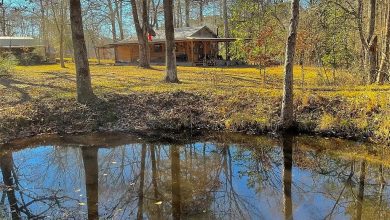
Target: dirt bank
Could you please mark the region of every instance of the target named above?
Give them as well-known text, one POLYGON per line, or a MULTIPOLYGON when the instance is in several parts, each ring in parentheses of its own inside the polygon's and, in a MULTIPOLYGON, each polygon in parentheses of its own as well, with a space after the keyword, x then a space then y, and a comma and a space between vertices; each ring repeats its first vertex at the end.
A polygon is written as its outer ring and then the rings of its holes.
MULTIPOLYGON (((280 97, 259 97, 249 93, 225 95, 208 95, 196 93, 177 91, 179 92, 153 93, 134 93, 127 95, 107 95, 100 97, 100 101, 91 106, 80 105, 73 99, 66 99, 33 101, 26 103, 0 109, 0 142, 4 143, 14 139, 41 134, 56 133, 60 134, 114 131, 143 133, 153 131, 161 131, 175 133, 185 131, 195 133, 202 131, 229 131, 256 134, 276 131, 279 119, 280 105, 280 97)), ((374 119, 380 117, 386 117, 386 113, 374 108, 370 114, 364 113, 368 123, 360 129, 358 124, 353 124, 358 118, 359 105, 355 106, 356 110, 350 108, 347 101, 337 97, 331 100, 316 96, 311 96, 305 99, 298 98, 296 102, 296 110, 297 132, 304 133, 313 133, 324 135, 371 141, 388 144, 390 143, 386 128, 374 119)))

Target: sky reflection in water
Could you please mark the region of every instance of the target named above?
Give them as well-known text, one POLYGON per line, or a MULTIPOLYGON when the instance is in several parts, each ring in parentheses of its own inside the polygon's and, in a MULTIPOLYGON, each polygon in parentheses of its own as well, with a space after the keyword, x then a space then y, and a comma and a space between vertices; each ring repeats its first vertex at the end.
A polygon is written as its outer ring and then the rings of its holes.
POLYGON ((389 205, 390 193, 386 183, 389 176, 388 168, 380 164, 373 164, 361 159, 342 159, 320 151, 301 147, 304 143, 321 144, 318 139, 299 141, 304 139, 288 137, 278 140, 265 137, 245 136, 245 141, 213 139, 176 144, 150 143, 139 140, 116 146, 87 146, 67 141, 63 141, 22 149, 0 151, 1 179, 1 190, 0 219, 17 219, 21 217, 56 219, 142 219, 340 219, 390 219, 389 205))

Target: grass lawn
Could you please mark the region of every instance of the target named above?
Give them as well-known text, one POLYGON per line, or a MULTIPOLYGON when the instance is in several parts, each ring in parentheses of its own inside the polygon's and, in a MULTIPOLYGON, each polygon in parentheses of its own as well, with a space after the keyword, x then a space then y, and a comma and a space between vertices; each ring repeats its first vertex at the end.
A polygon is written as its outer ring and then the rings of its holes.
MULTIPOLYGON (((160 120, 161 114, 153 112, 164 108, 166 121, 173 116, 174 120, 189 120, 185 117, 197 117, 191 113, 181 114, 184 110, 176 109, 173 105, 165 109, 170 99, 177 99, 177 105, 185 107, 187 96, 194 95, 201 98, 186 104, 201 108, 186 111, 197 111, 202 117, 206 114, 208 118, 212 118, 215 123, 220 123, 224 130, 255 132, 274 131, 279 118, 283 76, 283 67, 268 68, 265 78, 256 68, 214 68, 192 67, 177 67, 181 84, 167 84, 161 81, 164 77, 164 67, 155 66, 150 71, 131 66, 92 65, 91 70, 94 91, 102 100, 110 100, 120 96, 134 99, 134 104, 143 101, 141 97, 150 103, 142 103, 142 108, 147 107, 153 110, 146 110, 148 119, 160 120), (167 103, 152 104, 151 97, 166 99, 167 103), (186 93, 186 97, 178 97, 181 93, 186 93)), ((378 86, 359 86, 358 78, 351 73, 340 71, 336 71, 336 80, 333 80, 332 72, 313 67, 304 68, 304 89, 302 89, 302 75, 301 68, 297 66, 295 70, 295 92, 296 118, 300 132, 316 132, 330 135, 360 138, 369 138, 374 141, 385 143, 390 143, 390 85, 378 86)), ((38 103, 56 103, 65 100, 74 104, 75 94, 75 70, 73 64, 69 63, 64 70, 57 65, 27 66, 18 66, 12 74, 5 76, 0 76, 0 118, 11 123, 16 122, 30 126, 36 125, 34 111, 38 111, 34 106, 38 103), (17 122, 22 118, 22 122, 17 122)), ((110 124, 124 123, 121 119, 124 112, 115 115, 110 124)), ((3 134, 11 132, 10 125, 4 125, 0 130, 3 134)), ((111 103, 106 107, 112 110, 123 107, 126 103, 119 106, 111 103)), ((20 127, 18 134, 24 131, 20 127)), ((192 120, 188 125, 192 127, 192 120)), ((42 130, 34 133, 46 132, 42 130)))

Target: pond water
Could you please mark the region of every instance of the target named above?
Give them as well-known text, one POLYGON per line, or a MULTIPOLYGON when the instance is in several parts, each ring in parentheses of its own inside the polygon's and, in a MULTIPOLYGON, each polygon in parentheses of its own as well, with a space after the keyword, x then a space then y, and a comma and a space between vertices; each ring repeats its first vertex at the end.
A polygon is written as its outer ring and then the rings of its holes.
MULTIPOLYGON (((9 146, 3 146, 0 151, 1 183, 0 219, 98 219, 273 219, 390 219, 390 192, 387 182, 389 178, 389 168, 379 159, 366 160, 367 157, 346 156, 353 149, 366 149, 360 144, 346 141, 304 137, 286 137, 277 139, 261 136, 219 135, 193 140, 182 140, 172 143, 147 140, 132 136, 118 135, 99 135, 39 138, 33 140, 21 141, 9 146)), ((382 158, 380 151, 370 152, 376 158, 382 158)))

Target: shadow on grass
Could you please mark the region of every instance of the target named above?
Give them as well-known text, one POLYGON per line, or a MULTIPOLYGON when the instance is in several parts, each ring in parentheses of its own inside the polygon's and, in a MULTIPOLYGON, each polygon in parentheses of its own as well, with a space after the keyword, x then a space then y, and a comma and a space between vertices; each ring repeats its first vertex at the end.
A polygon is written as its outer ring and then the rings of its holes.
POLYGON ((45 72, 43 73, 49 76, 52 76, 52 79, 55 80, 64 80, 69 82, 76 83, 76 81, 75 77, 73 77, 69 74, 66 73, 68 72, 45 72))
POLYGON ((20 88, 26 86, 30 88, 34 88, 50 89, 57 90, 65 92, 69 92, 72 90, 71 89, 58 86, 56 86, 49 84, 40 84, 28 82, 24 82, 16 79, 13 79, 12 76, 3 76, 1 77, 0 78, 0 85, 4 86, 8 90, 10 90, 16 92, 20 94, 20 96, 19 100, 13 101, 6 103, 1 103, 4 104, 12 104, 10 105, 21 104, 30 101, 31 101, 32 98, 27 89, 28 88, 20 88))

